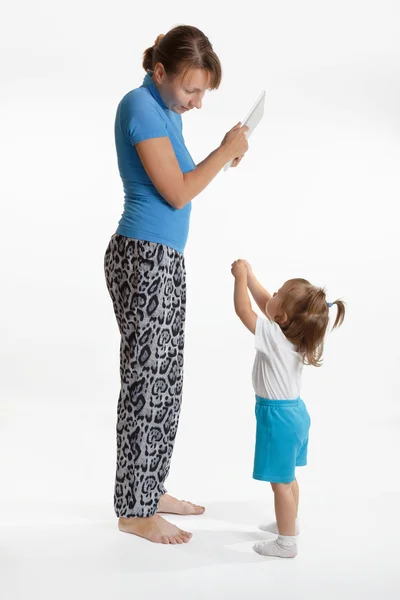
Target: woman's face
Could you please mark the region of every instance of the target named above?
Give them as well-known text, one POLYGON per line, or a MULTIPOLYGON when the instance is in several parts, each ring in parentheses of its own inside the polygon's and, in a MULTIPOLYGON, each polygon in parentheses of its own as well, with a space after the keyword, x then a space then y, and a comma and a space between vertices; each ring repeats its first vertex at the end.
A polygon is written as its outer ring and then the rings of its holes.
POLYGON ((159 91, 163 101, 169 109, 178 114, 182 114, 194 108, 200 109, 202 106, 202 101, 205 93, 209 87, 210 77, 210 73, 203 69, 194 69, 189 71, 185 75, 169 76, 161 63, 157 63, 154 70, 153 79, 157 85, 159 91))

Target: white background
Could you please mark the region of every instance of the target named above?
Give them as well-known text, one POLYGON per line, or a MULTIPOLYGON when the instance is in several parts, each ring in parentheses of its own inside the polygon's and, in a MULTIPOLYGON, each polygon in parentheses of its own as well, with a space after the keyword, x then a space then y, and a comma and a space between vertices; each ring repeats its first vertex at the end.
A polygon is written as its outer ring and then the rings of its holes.
POLYGON ((322 1, 248 2, 236 8, 232 2, 169 3, 30 1, 13 2, 3 13, 0 38, 1 212, 0 416, 1 522, 0 562, 6 599, 111 597, 131 593, 137 598, 237 598, 272 591, 277 598, 398 598, 400 586, 397 564, 399 485, 399 251, 400 67, 399 4, 394 1, 322 1), (189 546, 166 548, 118 533, 112 505, 115 455, 115 418, 119 379, 119 336, 103 273, 103 254, 121 216, 123 195, 116 162, 113 129, 116 106, 125 93, 142 83, 141 55, 159 34, 178 24, 195 24, 208 35, 223 65, 224 77, 220 90, 206 94, 202 109, 184 117, 184 138, 197 163, 218 146, 226 131, 245 115, 263 88, 267 94, 265 117, 251 139, 250 150, 238 168, 221 174, 193 203, 191 230, 186 251, 188 285, 184 401, 168 486, 172 494, 208 505, 204 517, 173 521, 196 533, 189 546), (306 368, 302 394, 312 418, 308 468, 299 471, 301 495, 299 554, 295 561, 266 560, 251 551, 252 542, 263 537, 256 524, 273 516, 273 497, 267 485, 252 480, 254 418, 251 379, 254 342, 233 313, 231 263, 236 257, 248 258, 261 282, 272 292, 290 277, 304 277, 327 288, 329 301, 342 297, 349 308, 343 328, 329 336, 323 369, 306 368))

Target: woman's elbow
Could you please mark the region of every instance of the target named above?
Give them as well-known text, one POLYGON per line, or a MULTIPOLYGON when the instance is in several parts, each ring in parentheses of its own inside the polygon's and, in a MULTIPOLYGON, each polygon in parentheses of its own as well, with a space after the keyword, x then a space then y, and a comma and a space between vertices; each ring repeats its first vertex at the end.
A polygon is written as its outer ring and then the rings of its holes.
POLYGON ((174 195, 174 196, 168 199, 166 199, 169 204, 175 209, 180 210, 184 208, 188 202, 189 201, 185 198, 181 196, 174 195))
POLYGON ((189 191, 185 185, 184 181, 179 181, 165 189, 165 193, 164 197, 169 204, 175 209, 180 210, 184 208, 192 199, 190 195, 189 191))

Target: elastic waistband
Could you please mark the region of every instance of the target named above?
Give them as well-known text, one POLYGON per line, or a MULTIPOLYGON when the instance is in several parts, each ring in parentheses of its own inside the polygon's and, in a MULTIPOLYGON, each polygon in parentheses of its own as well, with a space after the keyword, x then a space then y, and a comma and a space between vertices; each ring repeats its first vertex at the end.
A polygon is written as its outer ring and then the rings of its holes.
POLYGON ((127 233, 127 230, 120 226, 119 226, 116 232, 112 235, 112 239, 115 238, 124 238, 126 242, 138 244, 148 244, 150 247, 163 246, 168 249, 173 251, 177 256, 184 258, 183 249, 179 249, 175 246, 170 243, 164 238, 157 238, 157 242, 155 237, 152 238, 146 234, 142 235, 138 234, 138 235, 133 234, 131 235, 127 233))
POLYGON ((263 398, 259 396, 256 395, 256 403, 261 405, 268 406, 277 406, 281 407, 298 406, 302 401, 300 397, 296 399, 291 399, 275 400, 263 398))
POLYGON ((162 245, 170 248, 180 255, 183 255, 186 242, 186 238, 183 242, 177 242, 162 236, 145 231, 138 228, 129 227, 119 224, 114 235, 119 235, 128 239, 129 240, 141 241, 156 245, 162 245))

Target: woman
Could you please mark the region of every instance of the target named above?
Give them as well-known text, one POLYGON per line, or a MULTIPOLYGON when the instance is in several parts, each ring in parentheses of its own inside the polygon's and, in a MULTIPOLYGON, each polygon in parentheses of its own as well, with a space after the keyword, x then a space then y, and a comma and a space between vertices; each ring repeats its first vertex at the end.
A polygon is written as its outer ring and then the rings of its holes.
POLYGON ((188 233, 192 199, 205 189, 228 161, 235 159, 232 166, 237 166, 248 148, 245 133, 248 128, 237 125, 226 134, 220 146, 196 167, 187 149, 182 134, 182 114, 194 108, 200 109, 206 89, 218 89, 221 79, 221 65, 207 37, 195 27, 179 26, 158 37, 153 47, 144 51, 143 66, 147 73, 142 86, 126 94, 116 110, 115 135, 119 169, 125 193, 124 211, 116 232, 111 239, 105 255, 105 274, 121 336, 120 357, 121 388, 118 405, 117 434, 117 464, 115 490, 115 510, 120 530, 138 535, 154 542, 175 544, 189 541, 191 534, 176 527, 161 517, 158 513, 200 514, 204 509, 191 503, 180 501, 167 494, 164 484, 168 474, 179 418, 182 391, 186 287, 184 251, 188 233))

